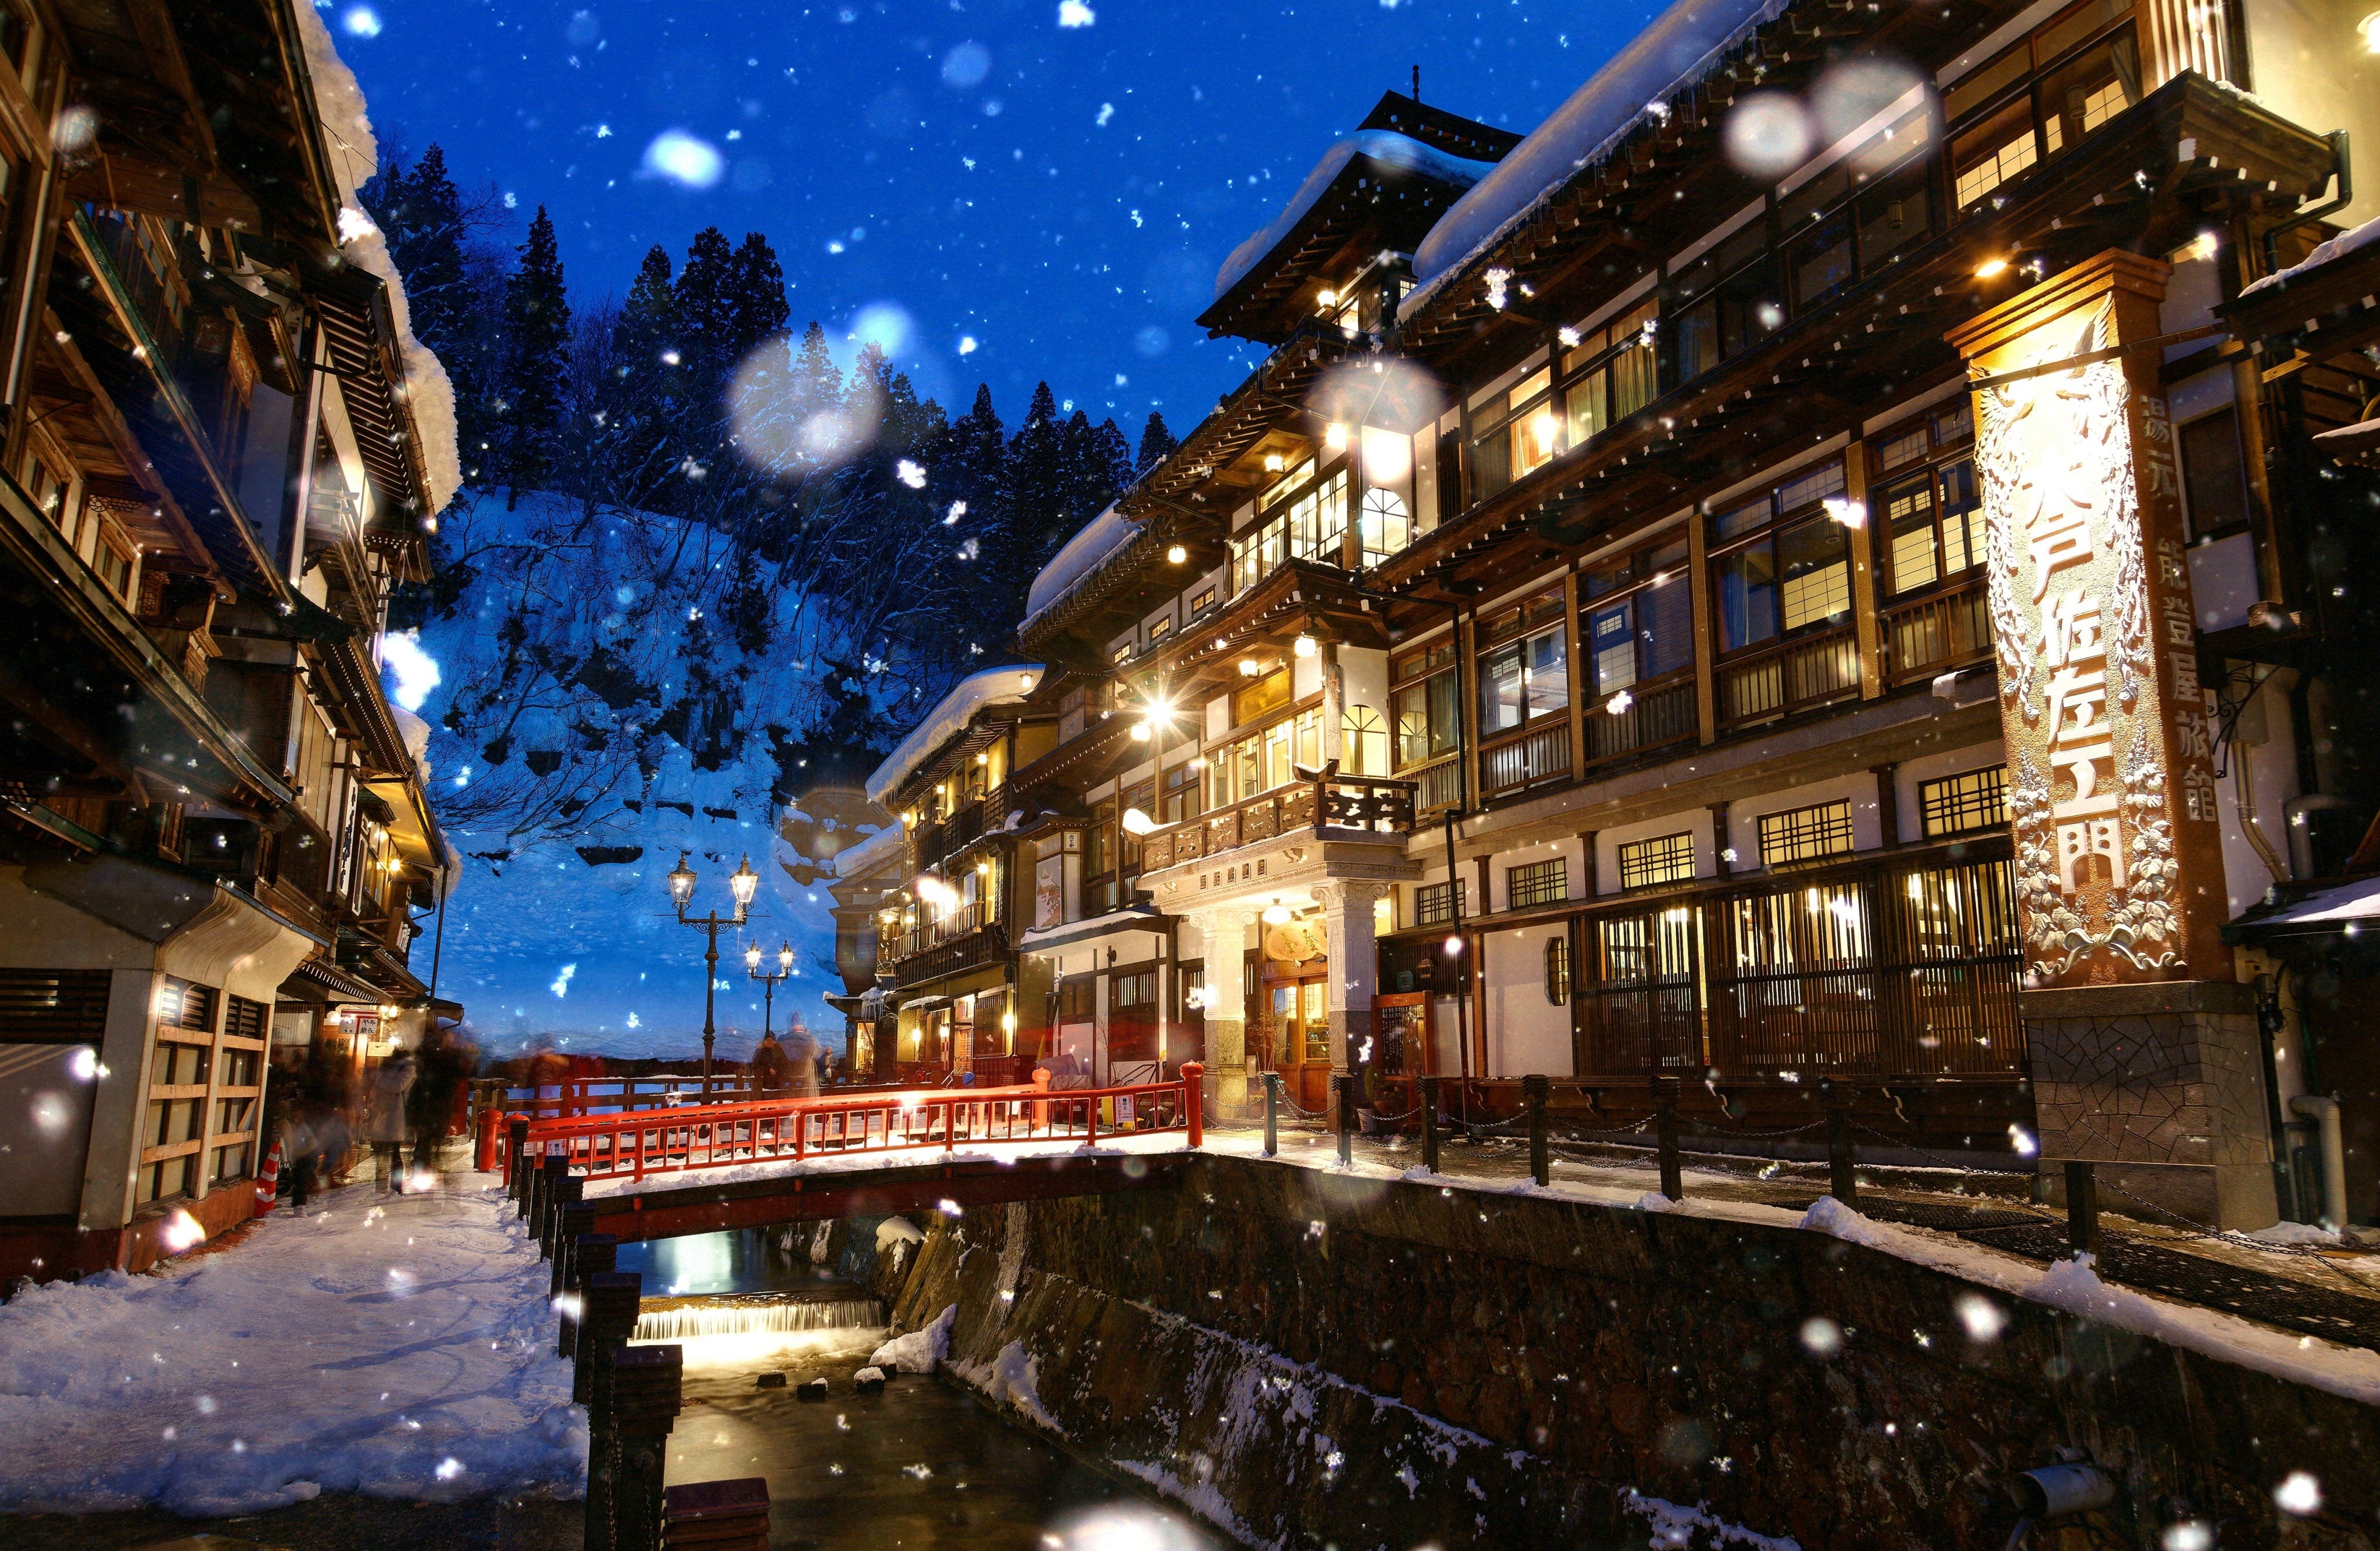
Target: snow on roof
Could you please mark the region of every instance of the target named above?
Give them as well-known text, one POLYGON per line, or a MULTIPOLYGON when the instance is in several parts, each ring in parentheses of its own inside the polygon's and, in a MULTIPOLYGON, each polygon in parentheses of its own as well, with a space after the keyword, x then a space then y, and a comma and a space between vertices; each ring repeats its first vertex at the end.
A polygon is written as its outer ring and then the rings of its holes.
POLYGON ((2380 923, 2380 877, 2374 877, 2316 891, 2279 909, 2252 912, 2234 924, 2253 937, 2281 934, 2295 935, 2336 929, 2357 930, 2365 923, 2380 923))
POLYGON ((886 825, 864 840, 839 852, 833 859, 834 873, 839 879, 851 880, 899 858, 902 853, 903 826, 896 822, 886 825))
POLYGON ((1272 223, 1247 238, 1227 257, 1218 273, 1214 294, 1219 300, 1233 287, 1303 219, 1350 160, 1358 154, 1463 188, 1473 187, 1491 171, 1496 163, 1460 158, 1399 132, 1369 129, 1331 145, 1272 223))
POLYGON ((1028 590, 1026 626, 1059 600, 1102 561, 1131 539, 1138 528, 1111 504, 1078 530, 1038 574, 1028 590))
POLYGON ((2288 284, 2294 279, 2380 239, 2380 216, 2318 244, 2301 262, 2252 282, 2242 288, 2240 295, 2244 297, 2266 288, 2288 284))
POLYGON ((385 283, 405 376, 399 395, 407 405, 421 444, 428 488, 422 493, 431 514, 444 508, 461 484, 454 386, 436 355, 419 343, 411 330, 408 299, 382 233, 363 212, 356 189, 377 171, 379 152, 362 92, 351 69, 340 59, 328 29, 312 5, 295 6, 319 115, 330 142, 340 202, 339 227, 343 257, 385 283))
POLYGON ((1414 269, 1418 286, 1401 306, 1401 316, 1411 317, 1436 288, 1435 282, 1455 273, 1506 235, 1543 200, 1580 170, 1606 157, 1641 121, 1666 114, 1668 99, 1714 67, 1718 56, 1751 31, 1781 15, 1791 0, 1679 0, 1591 78, 1439 219, 1415 250, 1414 269))
POLYGON ((895 791, 944 745, 964 733, 974 717, 984 709, 1024 700, 1044 674, 1042 664, 1026 663, 980 671, 959 682, 867 780, 867 795, 879 805, 889 806, 895 791))

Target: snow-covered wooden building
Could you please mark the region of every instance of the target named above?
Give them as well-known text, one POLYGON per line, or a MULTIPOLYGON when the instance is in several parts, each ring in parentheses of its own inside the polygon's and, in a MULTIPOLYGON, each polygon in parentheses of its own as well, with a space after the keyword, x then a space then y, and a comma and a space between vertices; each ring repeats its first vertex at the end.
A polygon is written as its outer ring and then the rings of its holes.
POLYGON ((12 1189, 0 1213, 0 1277, 132 1266, 250 1215, 273 1048, 323 1045, 338 1063, 357 1068, 434 1016, 427 953, 414 952, 452 869, 424 795, 426 727, 389 703, 381 682, 390 591, 427 574, 427 538, 456 480, 451 394, 436 360, 414 341, 386 250, 355 200, 374 152, 359 94, 312 6, 274 0, 189 6, 13 0, 0 10, 0 201, 5 207, 5 445, 0 447, 0 591, 11 623, 0 649, 0 1145, 12 1189))

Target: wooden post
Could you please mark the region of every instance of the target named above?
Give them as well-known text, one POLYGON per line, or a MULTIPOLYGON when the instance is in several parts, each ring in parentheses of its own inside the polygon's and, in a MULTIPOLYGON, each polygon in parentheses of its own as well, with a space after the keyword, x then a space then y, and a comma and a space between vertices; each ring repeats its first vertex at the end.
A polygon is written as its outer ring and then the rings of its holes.
POLYGON ((1261 1073, 1265 1093, 1264 1156, 1270 1157, 1278 1156, 1278 1122, 1281 1076, 1276 1070, 1261 1073))
POLYGON ((582 1205, 587 1181, 580 1177, 565 1176, 555 1179, 549 1188, 549 1195, 540 1243, 541 1254, 549 1260, 558 1259, 561 1246, 571 1230, 565 1226, 574 1209, 586 1211, 583 1231, 592 1231, 592 1211, 582 1205))
POLYGON ((1419 1078, 1420 1100, 1423 1123, 1423 1164, 1426 1170, 1434 1174, 1439 1171, 1439 1077, 1432 1073, 1419 1078))
POLYGON ((2099 1254, 2100 1243, 2095 1164, 2086 1160, 2066 1160, 2064 1169, 2070 1249, 2074 1255, 2099 1254))
POLYGON ((1523 1078, 1523 1090, 1527 1108, 1531 1175, 1536 1184, 1541 1187, 1549 1186, 1549 1154, 1547 1131, 1547 1107, 1549 1096, 1549 1079, 1542 1074, 1528 1074, 1523 1078))
POLYGON ((1724 800, 1707 805, 1713 823, 1715 864, 1718 875, 1723 878, 1731 875, 1735 864, 1730 858, 1731 844, 1730 803, 1724 800))
MULTIPOLYGON (((554 1216, 554 1231, 551 1239, 551 1257, 552 1271, 550 1285, 550 1296, 559 1296, 571 1283, 571 1256, 578 1237, 592 1233, 595 1212, 594 1205, 573 1199, 565 1204, 554 1216)), ((575 1180, 569 1182, 583 1193, 584 1180, 575 1180)))
POLYGON ((569 1254, 569 1279, 565 1286, 565 1299, 560 1311, 557 1356, 575 1359, 586 1303, 586 1290, 592 1276, 616 1272, 617 1239, 615 1235, 585 1233, 574 1240, 569 1254))
POLYGON ((1881 847, 1888 851, 1899 848, 1902 844, 1897 777, 1899 761, 1888 761, 1870 768, 1877 788, 1877 806, 1881 847))
POLYGON ((574 1400, 583 1403, 592 1401, 595 1363, 613 1349, 625 1344, 633 1336, 641 1300, 641 1274, 613 1271, 589 1274, 585 1278, 582 1297, 584 1304, 575 1358, 574 1400))
POLYGON ((1679 1145, 1677 1107, 1678 1099, 1677 1080, 1673 1078, 1657 1078, 1654 1083, 1657 1109, 1657 1139, 1661 1194, 1673 1202, 1683 1199, 1681 1154, 1679 1145))
MULTIPOLYGON (((1846 536, 1852 561, 1851 586, 1862 698, 1878 698, 1885 691, 1884 658, 1885 645, 1880 637, 1875 554, 1877 539, 1875 521, 1864 519, 1846 536)), ((1843 458, 1845 485, 1844 499, 1864 511, 1868 493, 1864 453, 1865 446, 1855 422, 1843 458)))
POLYGON ((527 1156, 529 1118, 524 1114, 516 1113, 506 1116, 507 1154, 505 1161, 507 1194, 516 1204, 524 1203, 528 1168, 527 1156))
POLYGON ((611 1551, 662 1551, 664 1448, 683 1400, 682 1346, 673 1345, 618 1348, 599 1365, 590 1413, 589 1495, 588 1499, 589 1544, 611 1551), (599 1464, 608 1467, 609 1485, 602 1507, 609 1524, 599 1524, 595 1478, 599 1464), (609 1445, 601 1462, 595 1453, 599 1439, 609 1445))
POLYGON ((1187 1145, 1192 1148, 1203 1146, 1203 1086, 1204 1066, 1197 1062, 1184 1062, 1181 1068, 1182 1099, 1184 1109, 1187 1145))
POLYGON ((1824 1097, 1827 1104, 1827 1130, 1831 1194, 1844 1206, 1855 1206, 1857 1195, 1855 1173, 1855 1149, 1850 1136, 1849 1096, 1829 1084, 1824 1097))

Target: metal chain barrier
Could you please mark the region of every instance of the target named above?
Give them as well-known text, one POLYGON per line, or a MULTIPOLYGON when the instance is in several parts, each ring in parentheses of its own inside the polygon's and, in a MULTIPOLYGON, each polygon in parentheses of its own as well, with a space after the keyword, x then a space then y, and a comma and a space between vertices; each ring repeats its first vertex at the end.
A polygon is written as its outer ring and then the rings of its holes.
MULTIPOLYGON (((2369 1283, 2335 1266, 2313 1246, 2266 1243, 2233 1230, 2212 1230, 2182 1215, 2140 1196, 2119 1185, 2103 1179, 2097 1181, 2099 1188, 2134 1204, 2165 1221, 2159 1224, 2183 1236, 2310 1262, 2362 1296, 2371 1297, 2374 1290, 2369 1283)), ((1852 1128, 1890 1145, 1915 1153, 1939 1166, 1972 1173, 1972 1169, 1930 1150, 1880 1132, 1861 1122, 1852 1121, 1852 1128)), ((2056 1222, 2054 1216, 2043 1212, 2040 1219, 2046 1223, 2056 1222)), ((2020 1204, 2031 1208, 2036 1204, 2028 1202, 2020 1204)))

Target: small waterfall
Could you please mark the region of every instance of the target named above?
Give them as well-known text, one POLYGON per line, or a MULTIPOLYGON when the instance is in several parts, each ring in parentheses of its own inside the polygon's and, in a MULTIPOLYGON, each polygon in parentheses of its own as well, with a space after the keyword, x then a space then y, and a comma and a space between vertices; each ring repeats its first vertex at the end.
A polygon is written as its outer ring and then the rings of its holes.
POLYGON ((650 1299, 640 1315, 632 1339, 638 1341, 672 1340, 698 1336, 765 1333, 787 1333, 882 1326, 887 1322, 881 1303, 873 1299, 807 1299, 759 1296, 670 1300, 657 1308, 650 1299))

